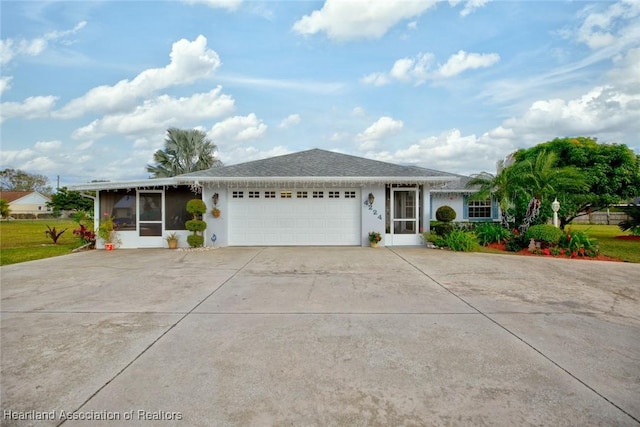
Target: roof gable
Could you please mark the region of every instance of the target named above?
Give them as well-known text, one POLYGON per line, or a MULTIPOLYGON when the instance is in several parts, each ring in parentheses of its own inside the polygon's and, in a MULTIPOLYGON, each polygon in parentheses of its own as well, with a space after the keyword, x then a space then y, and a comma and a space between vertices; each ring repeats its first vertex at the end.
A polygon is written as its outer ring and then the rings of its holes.
POLYGON ((48 202, 52 199, 36 191, 2 191, 0 194, 0 198, 6 200, 10 203, 18 202, 27 203, 31 203, 48 202))
POLYGON ((414 166, 405 166, 339 153, 318 149, 310 150, 227 166, 218 167, 179 176, 179 178, 195 177, 210 178, 228 178, 291 177, 334 177, 345 178, 368 177, 445 177, 452 178, 458 175, 414 166))

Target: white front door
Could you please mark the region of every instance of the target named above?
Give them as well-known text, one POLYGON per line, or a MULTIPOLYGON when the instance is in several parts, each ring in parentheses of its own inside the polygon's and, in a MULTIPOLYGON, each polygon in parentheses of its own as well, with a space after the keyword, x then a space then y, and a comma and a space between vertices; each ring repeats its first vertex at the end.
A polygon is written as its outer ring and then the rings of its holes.
POLYGON ((404 188, 401 187, 397 188, 392 188, 390 204, 391 224, 391 245, 401 246, 402 245, 416 245, 420 244, 419 218, 420 217, 419 194, 419 188, 415 187, 410 187, 404 188))
POLYGON ((301 189, 281 188, 277 189, 257 189, 229 190, 229 246, 286 246, 309 245, 330 246, 361 245, 361 226, 360 189, 301 189))

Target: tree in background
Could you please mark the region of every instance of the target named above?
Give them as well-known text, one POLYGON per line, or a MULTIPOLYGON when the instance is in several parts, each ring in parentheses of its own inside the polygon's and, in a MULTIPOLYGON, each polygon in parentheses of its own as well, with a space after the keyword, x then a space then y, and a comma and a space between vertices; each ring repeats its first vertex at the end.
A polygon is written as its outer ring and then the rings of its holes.
POLYGON ((207 138, 204 132, 196 129, 186 130, 174 128, 170 128, 167 132, 164 149, 155 152, 153 158, 156 165, 147 165, 147 171, 153 174, 152 178, 158 178, 169 177, 207 169, 219 166, 223 164, 212 154, 217 150, 217 146, 207 138))
POLYGON ((55 216, 59 216, 60 211, 84 211, 91 212, 93 211, 94 203, 92 199, 83 197, 81 193, 77 191, 70 191, 65 187, 61 187, 56 193, 51 196, 51 201, 47 203, 47 206, 52 208, 55 216))
POLYGON ((9 202, 5 199, 0 199, 0 217, 4 219, 4 218, 8 218, 11 212, 9 202))
POLYGON ((3 191, 37 191, 47 196, 52 193, 52 187, 48 185, 48 179, 45 175, 33 174, 17 169, 5 169, 0 171, 0 189, 3 191))
MULTIPOLYGON (((515 160, 514 167, 525 162, 531 163, 543 152, 554 153, 556 157, 555 166, 559 168, 568 167, 573 167, 582 172, 587 187, 582 190, 572 190, 549 188, 551 200, 556 196, 561 204, 559 215, 562 227, 569 223, 575 218, 604 209, 615 203, 619 203, 640 195, 640 156, 636 154, 624 144, 599 144, 595 138, 583 137, 557 138, 551 141, 539 144, 531 148, 517 151, 514 156, 515 160)), ((549 206, 543 207, 550 210, 549 206)))

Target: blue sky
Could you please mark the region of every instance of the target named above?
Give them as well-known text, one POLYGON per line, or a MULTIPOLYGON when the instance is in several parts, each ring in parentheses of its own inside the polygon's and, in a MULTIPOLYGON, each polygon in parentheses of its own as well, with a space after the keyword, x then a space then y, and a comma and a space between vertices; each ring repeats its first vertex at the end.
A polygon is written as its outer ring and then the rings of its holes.
POLYGON ((514 150, 563 136, 594 136, 602 142, 624 143, 640 154, 640 1, 426 1, 391 0, 259 1, 225 0, 149 1, 1 1, 0 51, 1 137, 0 169, 14 168, 45 175, 66 185, 98 179, 121 180, 145 178, 154 151, 162 148, 167 127, 203 129, 218 146, 217 155, 226 165, 313 148, 322 148, 375 159, 466 174, 495 170, 495 163, 514 150))

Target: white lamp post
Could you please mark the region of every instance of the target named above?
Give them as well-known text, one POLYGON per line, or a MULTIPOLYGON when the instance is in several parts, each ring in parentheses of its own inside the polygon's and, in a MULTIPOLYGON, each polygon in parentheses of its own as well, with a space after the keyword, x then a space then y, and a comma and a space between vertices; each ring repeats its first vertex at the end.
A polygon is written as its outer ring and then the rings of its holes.
POLYGON ((553 225, 557 228, 559 227, 558 220, 558 212, 560 207, 560 203, 558 201, 556 197, 555 199, 551 205, 554 213, 553 216, 553 225))

